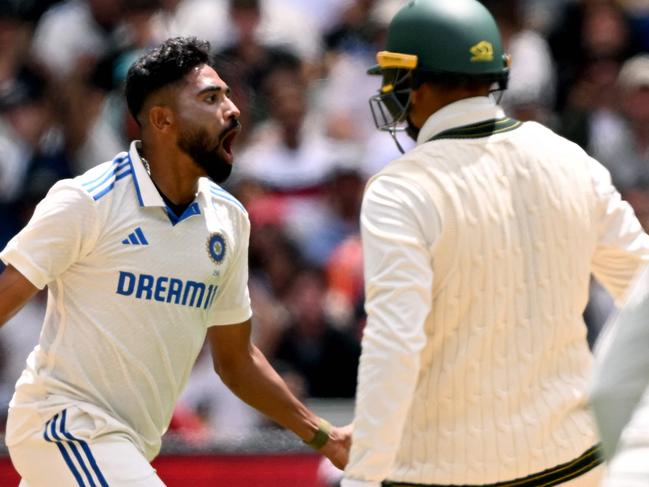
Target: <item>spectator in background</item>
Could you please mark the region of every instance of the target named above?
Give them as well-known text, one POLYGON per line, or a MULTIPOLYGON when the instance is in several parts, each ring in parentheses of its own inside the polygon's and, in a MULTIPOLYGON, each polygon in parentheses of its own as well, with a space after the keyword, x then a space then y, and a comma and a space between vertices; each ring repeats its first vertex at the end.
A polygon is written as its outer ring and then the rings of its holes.
POLYGON ((311 264, 321 267, 327 263, 335 249, 348 238, 354 235, 358 235, 358 221, 360 213, 360 207, 365 181, 353 162, 333 168, 323 188, 323 200, 322 211, 318 214, 303 215, 296 220, 300 225, 294 226, 289 224, 287 230, 300 247, 305 259, 311 264))
POLYGON ((268 119, 256 127, 254 133, 250 136, 249 145, 241 155, 238 168, 240 176, 252 179, 274 192, 288 194, 312 194, 320 192, 336 163, 346 154, 343 147, 327 137, 319 120, 310 109, 308 97, 308 81, 304 78, 300 62, 284 63, 269 70, 261 85, 264 97, 267 101, 268 119))
POLYGON ((308 84, 299 63, 283 63, 269 70, 262 82, 262 92, 266 100, 269 118, 258 125, 250 136, 248 146, 243 150, 238 167, 238 178, 254 182, 261 190, 252 205, 251 211, 253 222, 258 211, 272 207, 277 209, 275 216, 291 238, 300 246, 309 245, 305 242, 310 238, 309 231, 322 224, 318 231, 326 231, 326 224, 333 212, 329 209, 326 193, 331 176, 342 161, 356 160, 353 148, 327 137, 318 114, 313 112, 309 104, 308 84))
POLYGON ((621 5, 622 4, 630 19, 632 27, 636 35, 640 48, 644 51, 649 51, 649 3, 644 0, 620 0, 621 5))
POLYGON ((70 164, 65 150, 63 134, 54 110, 45 92, 46 88, 45 81, 34 72, 25 68, 0 92, 0 218, 4 222, 0 235, 7 233, 15 233, 29 218, 34 205, 42 198, 55 181, 71 176, 70 164))
MULTIPOLYGON (((618 185, 623 196, 631 204, 644 228, 648 229, 646 216, 649 209, 649 201, 647 189, 649 182, 647 177, 648 161, 646 141, 648 101, 647 94, 647 55, 638 55, 624 63, 621 72, 615 60, 604 60, 592 63, 581 79, 572 89, 572 95, 569 101, 572 112, 564 114, 564 130, 574 139, 589 148, 592 155, 600 160, 610 170, 613 181, 618 185)), ((588 328, 588 340, 592 346, 607 319, 615 308, 613 301, 600 284, 593 280, 590 287, 590 299, 584 315, 588 328)))
POLYGON ((179 398, 170 427, 180 433, 188 442, 202 446, 211 441, 225 441, 243 438, 252 433, 266 422, 260 413, 243 402, 217 377, 215 381, 212 362, 207 346, 204 346, 193 369, 186 388, 179 398))
POLYGON ((302 268, 292 281, 286 301, 290 316, 290 321, 279 340, 274 356, 276 361, 287 363, 304 378, 307 394, 312 397, 349 398, 354 396, 360 347, 358 342, 351 332, 348 323, 333 323, 327 313, 326 304, 327 285, 324 273, 319 268, 302 268))
POLYGON ((227 42, 216 53, 216 65, 228 79, 236 79, 240 81, 233 95, 234 99, 243 102, 242 123, 247 122, 249 127, 247 137, 252 133, 255 124, 268 117, 267 108, 263 103, 263 96, 260 96, 261 84, 268 72, 283 68, 304 70, 304 64, 296 50, 284 44, 270 44, 259 33, 263 12, 263 0, 230 0, 229 17, 232 33, 227 42))
POLYGON ((353 320, 353 332, 359 341, 366 317, 363 307, 364 299, 363 257, 360 233, 356 233, 343 240, 333 251, 326 265, 325 270, 327 275, 328 289, 327 304, 331 315, 338 317, 338 321, 353 320))
POLYGON ((619 129, 617 77, 622 63, 639 48, 625 12, 618 3, 611 0, 582 0, 564 6, 562 18, 549 38, 553 54, 556 60, 558 77, 557 108, 560 121, 559 132, 596 156, 600 146, 608 145, 619 129))
MULTIPOLYGON (((261 19, 257 29, 257 34, 260 38, 260 42, 268 46, 283 47, 288 49, 305 62, 307 66, 319 64, 319 59, 322 53, 322 43, 319 30, 313 22, 299 10, 292 8, 283 0, 258 0, 261 8, 261 19)), ((250 2, 250 0, 229 0, 233 2, 250 2)))
POLYGON ((564 110, 559 114, 560 120, 559 132, 592 154, 597 154, 597 145, 606 144, 611 134, 618 130, 619 124, 617 78, 621 64, 612 58, 593 61, 582 66, 582 70, 570 89, 564 110))
POLYGON ((249 257, 251 268, 251 278, 256 279, 279 300, 284 300, 291 285, 291 281, 298 271, 303 262, 303 258, 299 250, 292 240, 287 236, 281 225, 267 224, 260 227, 253 227, 256 231, 251 233, 250 250, 249 257))
MULTIPOLYGON (((371 176, 391 160, 397 157, 399 153, 393 142, 387 138, 377 135, 371 113, 367 108, 367 100, 378 88, 377 80, 367 76, 365 67, 375 61, 375 53, 383 42, 387 25, 398 8, 404 4, 405 0, 351 0, 342 14, 338 24, 325 37, 328 48, 328 55, 325 60, 327 77, 322 80, 316 92, 316 110, 324 118, 323 122, 326 132, 332 139, 346 143, 358 151, 357 164, 364 177, 371 176)), ((412 147, 412 141, 401 134, 396 134, 402 146, 407 149, 412 147)))
POLYGON ((24 4, 14 0, 0 0, 0 92, 6 90, 26 63, 30 48, 34 24, 38 14, 27 7, 20 8, 24 4))
POLYGON ((520 120, 534 120, 546 124, 551 122, 552 109, 554 105, 555 87, 555 74, 552 56, 547 41, 540 35, 526 25, 521 0, 485 0, 481 2, 489 9, 494 16, 498 24, 502 35, 504 48, 511 56, 512 62, 508 87, 502 101, 502 106, 509 115, 520 120))
POLYGON ((314 25, 321 34, 329 31, 339 20, 341 12, 347 8, 350 0, 281 0, 281 3, 287 8, 297 10, 303 15, 309 18, 311 24, 314 25))
POLYGON ((132 0, 125 3, 122 10, 121 30, 125 37, 117 44, 113 44, 107 47, 107 52, 96 60, 89 69, 77 70, 72 71, 59 86, 59 107, 63 116, 67 150, 73 162, 76 175, 89 169, 99 160, 109 160, 131 140, 137 137, 139 132, 134 121, 128 112, 122 93, 127 70, 131 63, 148 48, 155 44, 153 19, 160 6, 160 0, 132 0))
POLYGON ((156 13, 152 21, 151 30, 153 38, 156 44, 170 37, 183 36, 195 36, 209 41, 213 48, 218 50, 225 44, 230 34, 228 23, 228 10, 229 0, 160 0, 161 7, 156 13))
POLYGON ((33 41, 33 49, 36 59, 42 64, 53 79, 65 79, 72 73, 79 70, 88 72, 99 58, 119 42, 120 34, 116 31, 122 19, 124 0, 65 0, 45 13, 37 26, 33 41))
POLYGON ((609 123, 606 137, 594 138, 591 143, 591 149, 594 156, 600 160, 611 172, 613 179, 620 188, 624 190, 640 186, 649 183, 649 54, 640 54, 630 59, 624 63, 617 79, 617 88, 619 92, 619 116, 614 119, 615 123, 609 123))
POLYGON ((23 189, 29 158, 27 154, 32 148, 22 146, 15 140, 8 113, 28 97, 28 87, 34 87, 28 83, 38 77, 27 63, 33 25, 32 16, 29 11, 21 9, 17 2, 9 0, 0 0, 0 223, 0 245, 4 245, 20 227, 20 219, 11 205, 17 202, 23 189))
POLYGON ((131 63, 142 51, 136 47, 129 47, 109 54, 100 59, 95 68, 87 77, 71 80, 66 84, 59 102, 64 115, 67 147, 76 174, 84 172, 92 167, 94 161, 111 159, 113 154, 119 151, 130 140, 137 138, 139 130, 129 113, 122 95, 127 69, 131 63))
POLYGON ((575 2, 564 2, 559 18, 548 38, 553 57, 557 65, 557 109, 561 112, 569 101, 570 92, 573 86, 582 76, 588 65, 606 60, 618 63, 636 52, 638 47, 625 12, 616 0, 579 0, 575 2))

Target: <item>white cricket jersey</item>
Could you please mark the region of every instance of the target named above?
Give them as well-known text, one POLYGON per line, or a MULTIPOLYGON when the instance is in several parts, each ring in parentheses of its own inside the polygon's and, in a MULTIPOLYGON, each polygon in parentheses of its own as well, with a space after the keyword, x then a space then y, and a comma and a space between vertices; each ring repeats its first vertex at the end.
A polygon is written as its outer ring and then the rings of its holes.
POLYGON ((430 117, 421 130, 417 147, 386 167, 367 184, 361 215, 368 319, 363 338, 352 446, 343 487, 378 487, 383 479, 415 484, 476 485, 519 479, 580 459, 584 462, 582 470, 570 466, 556 471, 577 475, 600 462, 592 448, 598 441, 593 419, 586 408, 586 392, 592 365, 582 314, 587 302, 590 276, 593 272, 616 298, 621 297, 637 271, 649 258, 649 239, 629 206, 611 184, 608 171, 579 148, 539 124, 514 122, 486 98, 470 98, 448 105, 430 117))
POLYGON ((72 404, 92 412, 99 410, 115 418, 149 460, 159 452, 161 436, 168 426, 176 399, 184 387, 209 326, 242 323, 252 316, 247 286, 249 222, 246 210, 233 196, 206 178, 201 178, 196 198, 180 217, 174 214, 163 201, 138 155, 139 142, 133 142, 129 150, 75 178, 58 182, 38 205, 28 225, 8 243, 0 258, 17 269, 38 288, 48 287, 48 305, 39 343, 28 358, 27 367, 17 383, 9 411, 17 420, 11 421, 6 440, 9 445, 17 443, 37 429, 56 412, 72 404))
POLYGON ((647 350, 649 343, 649 268, 639 276, 628 299, 619 313, 607 323, 598 341, 595 353, 596 361, 591 398, 592 407, 596 417, 605 452, 609 458, 615 453, 617 458, 610 464, 609 475, 615 477, 636 471, 649 480, 649 464, 627 464, 624 459, 620 464, 620 458, 634 455, 634 451, 640 454, 649 448, 649 354, 647 350))

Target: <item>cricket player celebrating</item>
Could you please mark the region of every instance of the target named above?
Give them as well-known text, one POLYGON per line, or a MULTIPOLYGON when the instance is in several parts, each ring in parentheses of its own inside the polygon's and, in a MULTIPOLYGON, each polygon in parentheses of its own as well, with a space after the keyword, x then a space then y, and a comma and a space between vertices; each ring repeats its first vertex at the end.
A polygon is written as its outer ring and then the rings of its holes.
POLYGON ((392 133, 402 126, 418 145, 368 181, 361 214, 368 322, 363 336, 352 448, 342 487, 415 486, 597 486, 602 474, 595 424, 587 408, 586 392, 592 366, 582 314, 588 299, 589 280, 592 272, 616 298, 622 296, 639 268, 649 259, 649 240, 631 209, 611 183, 608 171, 577 146, 536 123, 509 119, 489 97, 491 90, 506 88, 509 66, 494 19, 477 0, 410 0, 389 24, 385 50, 377 54, 378 65, 370 71, 383 75, 380 93, 371 100, 377 126, 392 133))
POLYGON ((170 421, 174 405, 207 335, 218 374, 239 397, 293 432, 341 466, 345 464, 350 431, 329 427, 296 399, 250 340, 251 310, 247 286, 248 216, 241 204, 218 185, 229 176, 232 166, 232 142, 240 128, 238 110, 229 97, 229 88, 209 64, 208 44, 192 38, 170 39, 135 62, 127 75, 126 94, 129 109, 141 127, 142 140, 133 142, 128 151, 74 179, 57 182, 37 208, 28 225, 10 241, 0 255, 7 267, 0 277, 0 324, 5 322, 40 289, 48 287, 48 305, 39 344, 30 355, 10 405, 6 438, 11 458, 26 487, 109 486, 151 487, 164 485, 148 462, 159 452, 161 437, 170 421))

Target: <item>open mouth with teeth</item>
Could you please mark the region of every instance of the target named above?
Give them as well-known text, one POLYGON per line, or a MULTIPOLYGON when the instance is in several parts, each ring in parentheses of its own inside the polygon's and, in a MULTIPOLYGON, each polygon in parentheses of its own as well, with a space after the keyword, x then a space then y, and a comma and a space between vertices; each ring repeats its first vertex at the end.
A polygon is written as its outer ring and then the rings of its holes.
POLYGON ((238 124, 236 127, 227 131, 221 138, 219 146, 219 152, 228 163, 232 163, 233 157, 232 149, 233 143, 236 137, 240 130, 240 126, 238 124))

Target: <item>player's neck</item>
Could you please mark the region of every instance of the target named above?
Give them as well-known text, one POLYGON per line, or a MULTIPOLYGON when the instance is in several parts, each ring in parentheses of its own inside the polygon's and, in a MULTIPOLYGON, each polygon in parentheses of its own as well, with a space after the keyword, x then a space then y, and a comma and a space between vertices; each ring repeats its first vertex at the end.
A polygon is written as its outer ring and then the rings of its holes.
POLYGON ((194 200, 198 187, 198 180, 201 175, 190 158, 176 151, 155 150, 143 145, 140 154, 153 182, 165 199, 179 206, 187 205, 194 200))

